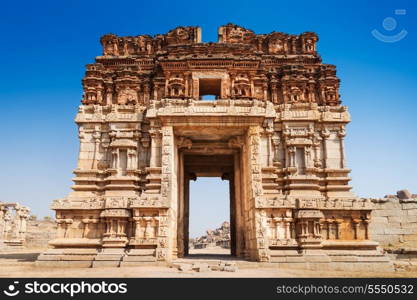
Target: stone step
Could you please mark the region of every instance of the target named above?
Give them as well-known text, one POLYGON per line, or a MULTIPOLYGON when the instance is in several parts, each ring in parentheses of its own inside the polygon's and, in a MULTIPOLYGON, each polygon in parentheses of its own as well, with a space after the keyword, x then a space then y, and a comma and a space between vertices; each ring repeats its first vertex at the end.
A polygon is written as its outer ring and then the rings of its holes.
POLYGON ((133 256, 127 255, 128 256, 124 256, 122 259, 123 262, 155 262, 156 260, 155 256, 141 256, 137 255, 133 256))
POLYGON ((96 261, 120 261, 122 259, 123 255, 113 254, 115 255, 107 254, 100 254, 94 257, 95 262, 96 261))
POLYGON ((54 255, 42 254, 38 256, 38 260, 45 261, 91 261, 95 259, 95 256, 93 255, 54 255))
POLYGON ((97 261, 97 260, 92 262, 92 266, 93 268, 100 267, 119 267, 120 265, 120 260, 116 261, 97 261))

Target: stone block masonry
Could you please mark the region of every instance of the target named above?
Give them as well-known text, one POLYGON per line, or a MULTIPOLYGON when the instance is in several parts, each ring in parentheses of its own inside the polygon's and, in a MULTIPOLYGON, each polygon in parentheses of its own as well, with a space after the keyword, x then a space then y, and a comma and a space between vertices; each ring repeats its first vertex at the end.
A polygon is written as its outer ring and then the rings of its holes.
POLYGON ((370 226, 370 230, 373 240, 379 242, 382 247, 392 250, 404 248, 406 249, 413 248, 417 248, 417 195, 411 193, 406 190, 397 191, 397 195, 388 195, 380 199, 369 199, 373 203, 372 220, 370 226))
POLYGON ((48 242, 56 237, 56 233, 57 225, 55 221, 51 219, 37 220, 33 220, 29 219, 27 226, 27 230, 25 247, 35 249, 33 248, 39 249, 43 249, 48 247, 48 242))

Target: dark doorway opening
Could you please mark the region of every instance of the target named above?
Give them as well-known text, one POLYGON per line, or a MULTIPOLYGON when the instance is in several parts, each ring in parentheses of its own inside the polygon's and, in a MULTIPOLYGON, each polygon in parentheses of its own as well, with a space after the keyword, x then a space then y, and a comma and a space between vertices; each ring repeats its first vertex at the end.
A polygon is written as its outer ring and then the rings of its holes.
POLYGON ((213 78, 200 78, 199 81, 199 98, 202 100, 211 100, 220 99, 221 95, 221 79, 213 78))

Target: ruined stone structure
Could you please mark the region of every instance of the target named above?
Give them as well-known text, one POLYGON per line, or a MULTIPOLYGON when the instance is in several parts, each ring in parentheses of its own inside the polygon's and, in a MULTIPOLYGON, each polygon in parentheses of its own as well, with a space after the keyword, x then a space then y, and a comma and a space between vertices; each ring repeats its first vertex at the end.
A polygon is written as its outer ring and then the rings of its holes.
POLYGON ((24 246, 26 237, 27 227, 27 221, 29 217, 29 208, 21 205, 17 203, 6 203, 0 202, 0 249, 8 248, 13 247, 20 247, 24 246))
POLYGON ((39 261, 70 262, 88 266, 122 266, 144 261, 171 261, 188 254, 189 181, 199 176, 218 176, 230 181, 230 227, 232 255, 249 260, 286 264, 294 262, 345 263, 358 262, 360 266, 386 260, 376 250, 377 244, 370 239, 369 228, 372 202, 358 198, 350 192, 349 180, 344 147, 345 127, 350 118, 347 108, 341 104, 335 65, 323 64, 316 48, 317 34, 310 32, 294 35, 282 33, 258 34, 230 23, 218 29, 218 43, 202 43, 200 27, 178 27, 165 34, 152 37, 147 35, 119 37, 111 33, 102 37, 103 54, 88 66, 83 81, 84 95, 75 120, 79 127, 80 150, 73 190, 68 197, 53 202, 58 224, 57 237, 49 243, 54 247, 39 257, 39 261), (210 94, 215 100, 206 100, 210 94))
POLYGON ((417 194, 412 194, 406 190, 401 190, 395 195, 388 195, 383 198, 370 200, 374 203, 372 214, 372 221, 370 225, 370 231, 374 240, 380 243, 381 246, 390 250, 411 249, 417 250, 417 194))
MULTIPOLYGON (((376 241, 387 251, 396 253, 413 252, 417 252, 417 194, 412 194, 407 190, 399 190, 396 195, 387 195, 382 198, 371 198, 363 201, 369 201, 373 204, 372 208, 371 219, 369 226, 369 231, 372 239, 376 241)), ((221 227, 214 230, 207 230, 207 234, 192 240, 191 244, 196 248, 204 248, 211 245, 226 245, 230 243, 230 237, 228 229, 228 222, 224 222, 221 227)))
POLYGON ((209 229, 206 231, 206 235, 201 236, 194 239, 190 239, 190 244, 193 248, 198 249, 216 246, 224 248, 230 248, 230 223, 225 221, 221 225, 220 227, 213 230, 209 229))
POLYGON ((26 248, 35 249, 44 249, 48 248, 49 241, 56 238, 57 229, 57 225, 55 220, 47 218, 40 220, 35 219, 37 218, 30 217, 27 223, 27 228, 25 246, 26 248))

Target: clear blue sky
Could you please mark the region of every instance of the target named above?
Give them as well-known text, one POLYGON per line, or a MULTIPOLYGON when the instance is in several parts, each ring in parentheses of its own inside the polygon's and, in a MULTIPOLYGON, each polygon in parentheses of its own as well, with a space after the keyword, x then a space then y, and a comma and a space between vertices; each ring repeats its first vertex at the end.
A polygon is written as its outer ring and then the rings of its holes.
MULTIPOLYGON (((417 5, 411 1, 295 1, 153 1, 102 1, 3 1, 0 8, 1 57, 0 98, 2 104, 0 161, 2 169, 0 173, 1 201, 17 201, 29 205, 37 216, 50 215, 49 205, 52 200, 66 195, 71 185, 72 171, 76 165, 78 146, 76 126, 73 121, 81 95, 81 79, 84 73, 84 65, 93 62, 95 56, 101 54, 99 36, 110 32, 120 35, 152 34, 163 33, 179 25, 198 25, 202 27, 204 41, 216 41, 218 27, 231 21, 260 33, 280 31, 296 34, 306 31, 316 31, 320 38, 318 48, 324 62, 337 65, 341 86, 342 101, 351 108, 352 122, 348 127, 346 142, 348 163, 352 170, 354 192, 360 196, 381 196, 406 187, 417 194, 417 70, 416 48, 417 5), (395 43, 384 43, 370 35, 374 28, 386 35, 394 35, 405 29, 409 33, 404 39, 395 43), (382 22, 389 16, 397 21, 397 27, 389 31, 384 28, 382 22), (406 15, 395 15, 394 9, 406 9, 406 15)), ((218 187, 212 184, 196 185, 196 193, 218 187)))

